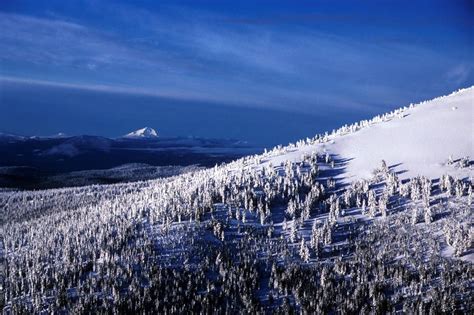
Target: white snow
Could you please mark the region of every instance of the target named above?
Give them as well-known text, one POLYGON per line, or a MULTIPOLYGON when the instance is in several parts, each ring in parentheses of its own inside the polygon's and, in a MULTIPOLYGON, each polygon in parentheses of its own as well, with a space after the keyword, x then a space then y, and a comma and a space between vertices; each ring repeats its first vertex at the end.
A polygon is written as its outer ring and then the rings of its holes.
POLYGON ((452 165, 446 165, 450 155, 454 161, 464 157, 469 157, 470 162, 474 157, 474 86, 443 97, 424 102, 406 109, 399 115, 395 115, 388 120, 372 124, 355 132, 342 135, 329 136, 329 140, 322 143, 301 146, 287 149, 287 153, 277 156, 271 157, 267 162, 271 161, 274 166, 286 160, 299 160, 304 153, 309 154, 313 152, 327 152, 335 155, 340 159, 348 159, 344 173, 345 181, 350 181, 361 178, 369 178, 375 168, 380 166, 381 160, 385 160, 388 166, 393 166, 393 170, 399 173, 401 179, 422 175, 432 178, 437 178, 446 173, 462 178, 468 176, 472 178, 474 174, 472 167, 461 169, 452 165))
POLYGON ((124 138, 139 139, 143 139, 158 138, 158 134, 157 133, 154 129, 149 127, 144 127, 146 128, 139 129, 128 134, 124 136, 124 138))

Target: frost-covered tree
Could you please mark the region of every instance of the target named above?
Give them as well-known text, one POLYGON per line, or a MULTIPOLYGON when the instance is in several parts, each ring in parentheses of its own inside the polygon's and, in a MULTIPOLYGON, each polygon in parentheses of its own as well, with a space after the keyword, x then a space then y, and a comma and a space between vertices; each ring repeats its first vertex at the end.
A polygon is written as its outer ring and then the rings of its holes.
POLYGON ((310 242, 310 246, 315 252, 317 257, 319 255, 320 247, 320 232, 317 226, 317 222, 315 220, 312 226, 310 242))
POLYGON ((412 212, 411 218, 411 222, 414 226, 415 225, 418 223, 418 209, 417 207, 413 207, 412 212))
POLYGON ((295 243, 296 242, 298 237, 297 232, 297 226, 295 220, 293 220, 293 221, 290 228, 289 237, 291 243, 295 243))
POLYGON ((305 262, 308 262, 310 258, 310 254, 309 249, 306 244, 304 238, 302 238, 299 251, 300 258, 305 262))
POLYGON ((390 196, 394 195, 399 187, 400 183, 398 177, 395 173, 389 173, 388 176, 387 181, 387 185, 386 189, 388 193, 389 197, 390 196))
POLYGON ((330 204, 329 211, 329 222, 332 224, 334 224, 337 220, 340 214, 340 208, 339 199, 336 195, 332 194, 329 200, 329 206, 330 204))
POLYGON ((332 228, 330 224, 326 221, 323 226, 322 231, 322 236, 324 244, 328 245, 332 243, 332 228))
POLYGON ((433 217, 432 212, 430 207, 426 207, 424 210, 424 219, 425 223, 429 224, 430 223, 433 221, 433 217))
POLYGON ((422 195, 419 178, 415 178, 410 180, 410 198, 415 201, 417 201, 421 199, 422 195))
POLYGON ((348 208, 352 207, 351 206, 352 200, 352 194, 350 189, 347 189, 344 193, 343 198, 344 196, 344 206, 348 208))
POLYGON ((388 191, 384 191, 382 195, 379 200, 379 207, 382 217, 384 217, 384 219, 387 215, 388 203, 389 200, 388 191))
POLYGON ((377 213, 377 203, 375 194, 376 193, 372 190, 369 191, 368 200, 368 213, 370 217, 375 217, 377 213))
POLYGON ((447 194, 448 197, 452 196, 453 192, 453 178, 449 175, 444 175, 441 180, 442 190, 445 190, 447 194))
POLYGON ((468 184, 468 205, 472 205, 473 195, 473 193, 472 184, 468 184))

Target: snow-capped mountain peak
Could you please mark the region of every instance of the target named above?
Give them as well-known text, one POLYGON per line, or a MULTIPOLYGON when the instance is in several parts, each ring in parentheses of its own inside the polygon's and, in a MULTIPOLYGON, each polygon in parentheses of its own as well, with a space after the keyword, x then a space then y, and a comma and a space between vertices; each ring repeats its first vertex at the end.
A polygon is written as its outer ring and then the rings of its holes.
POLYGON ((144 127, 146 128, 139 129, 128 134, 124 136, 126 138, 143 139, 158 138, 158 135, 155 129, 148 127, 144 127))

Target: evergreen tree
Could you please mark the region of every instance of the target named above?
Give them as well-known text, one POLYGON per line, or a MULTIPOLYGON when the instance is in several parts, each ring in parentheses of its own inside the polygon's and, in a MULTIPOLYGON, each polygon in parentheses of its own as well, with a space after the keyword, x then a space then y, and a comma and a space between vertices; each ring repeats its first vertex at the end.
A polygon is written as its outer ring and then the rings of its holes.
POLYGON ((432 222, 432 214, 431 209, 430 207, 426 207, 424 210, 424 217, 425 223, 429 224, 430 223, 432 222))
POLYGON ((413 225, 416 225, 418 222, 418 209, 417 207, 413 207, 412 214, 412 216, 411 221, 413 225))
POLYGON ((310 258, 310 255, 308 247, 306 245, 304 238, 302 238, 300 246, 299 254, 301 259, 305 262, 308 262, 310 258))
POLYGON ((294 219, 293 221, 290 228, 290 232, 289 236, 290 240, 291 243, 295 243, 297 239, 297 232, 296 223, 294 219))
POLYGON ((375 194, 376 193, 372 190, 369 191, 368 200, 368 213, 371 218, 375 217, 377 212, 377 203, 375 194))
POLYGON ((472 204, 473 196, 473 192, 472 185, 470 182, 468 185, 468 205, 471 206, 472 204))
POLYGON ((379 208, 381 213, 384 218, 387 216, 388 202, 389 197, 388 196, 387 192, 385 191, 382 195, 379 201, 379 208))

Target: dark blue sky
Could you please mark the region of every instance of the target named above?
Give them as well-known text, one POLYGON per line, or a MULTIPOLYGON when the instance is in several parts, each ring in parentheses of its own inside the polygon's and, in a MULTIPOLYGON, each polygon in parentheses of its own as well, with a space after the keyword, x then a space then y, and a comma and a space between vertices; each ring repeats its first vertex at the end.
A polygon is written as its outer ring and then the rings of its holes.
POLYGON ((181 135, 241 138, 264 144, 284 143, 401 106, 447 93, 474 83, 473 44, 473 1, 288 1, 99 1, 95 0, 73 1, 1 0, 0 8, 0 131, 24 134, 83 133, 116 136, 149 124, 166 136, 181 135))

